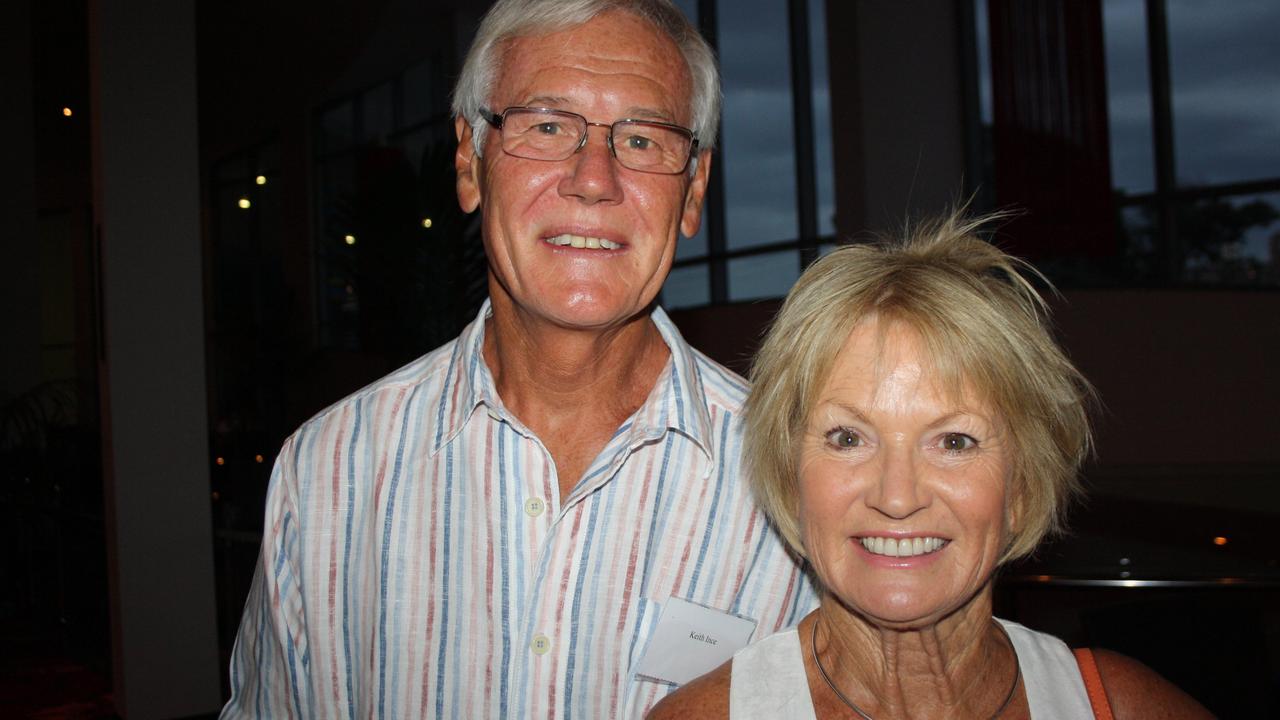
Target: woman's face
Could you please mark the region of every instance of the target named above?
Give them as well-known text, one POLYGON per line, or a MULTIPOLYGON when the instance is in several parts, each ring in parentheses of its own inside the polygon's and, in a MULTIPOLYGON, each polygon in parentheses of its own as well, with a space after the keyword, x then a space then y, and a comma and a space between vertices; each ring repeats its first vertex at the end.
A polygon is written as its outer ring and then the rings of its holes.
POLYGON ((1012 459, 1006 433, 990 405, 967 388, 945 388, 928 366, 919 336, 905 324, 891 322, 885 327, 874 316, 855 328, 843 346, 805 428, 798 459, 800 529, 805 551, 823 585, 847 606, 879 625, 903 629, 935 624, 987 588, 1009 533, 1006 495, 1012 459))

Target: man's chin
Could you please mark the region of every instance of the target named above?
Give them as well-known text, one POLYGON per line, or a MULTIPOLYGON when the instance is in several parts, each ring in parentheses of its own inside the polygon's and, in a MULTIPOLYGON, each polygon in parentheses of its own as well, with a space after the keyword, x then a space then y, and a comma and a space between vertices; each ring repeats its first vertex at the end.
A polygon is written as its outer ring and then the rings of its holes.
POLYGON ((605 294, 594 293, 575 295, 556 303, 542 304, 542 315, 557 325, 566 329, 585 330, 603 330, 620 326, 647 316, 652 304, 652 299, 647 303, 634 299, 622 299, 605 294))

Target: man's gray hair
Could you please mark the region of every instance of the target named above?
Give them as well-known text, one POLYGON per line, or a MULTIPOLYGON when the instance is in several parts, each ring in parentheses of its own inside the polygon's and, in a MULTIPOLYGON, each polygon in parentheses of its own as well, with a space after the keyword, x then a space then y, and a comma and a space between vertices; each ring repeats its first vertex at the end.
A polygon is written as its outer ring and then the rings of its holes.
MULTIPOLYGON (((670 0, 498 0, 483 18, 466 58, 452 97, 452 111, 455 117, 465 117, 472 129, 473 143, 477 154, 481 154, 486 123, 479 109, 488 106, 502 60, 502 45, 509 39, 557 32, 583 24, 600 15, 612 11, 627 12, 649 22, 679 48, 691 75, 693 92, 690 101, 692 130, 702 150, 713 148, 718 125, 721 95, 719 76, 713 51, 697 30, 670 0)), ((504 108, 489 108, 499 113, 504 108)))

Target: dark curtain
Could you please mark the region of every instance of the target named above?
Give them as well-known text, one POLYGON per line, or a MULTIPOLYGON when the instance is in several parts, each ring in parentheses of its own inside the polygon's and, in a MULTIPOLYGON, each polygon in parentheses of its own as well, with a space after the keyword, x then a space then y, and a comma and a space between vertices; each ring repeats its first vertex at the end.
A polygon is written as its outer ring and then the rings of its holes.
POLYGON ((1100 0, 989 0, 989 11, 994 111, 993 142, 996 206, 1024 213, 1006 226, 999 242, 1018 254, 1038 261, 1112 257, 1118 253, 1110 172, 1105 61, 1100 0))

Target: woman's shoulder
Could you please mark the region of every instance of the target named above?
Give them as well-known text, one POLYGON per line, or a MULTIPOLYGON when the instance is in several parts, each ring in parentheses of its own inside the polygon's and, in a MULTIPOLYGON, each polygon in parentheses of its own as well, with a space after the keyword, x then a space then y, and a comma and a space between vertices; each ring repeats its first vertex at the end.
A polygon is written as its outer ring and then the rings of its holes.
POLYGON ((711 671, 690 682, 665 698, 651 709, 647 715, 648 720, 672 720, 695 717, 700 718, 728 718, 730 711, 730 691, 732 671, 732 659, 711 671))
POLYGON ((1103 649, 1095 649, 1093 653, 1116 720, 1125 720, 1130 718, 1177 719, 1214 718, 1212 714, 1188 694, 1139 661, 1124 655, 1103 649))

